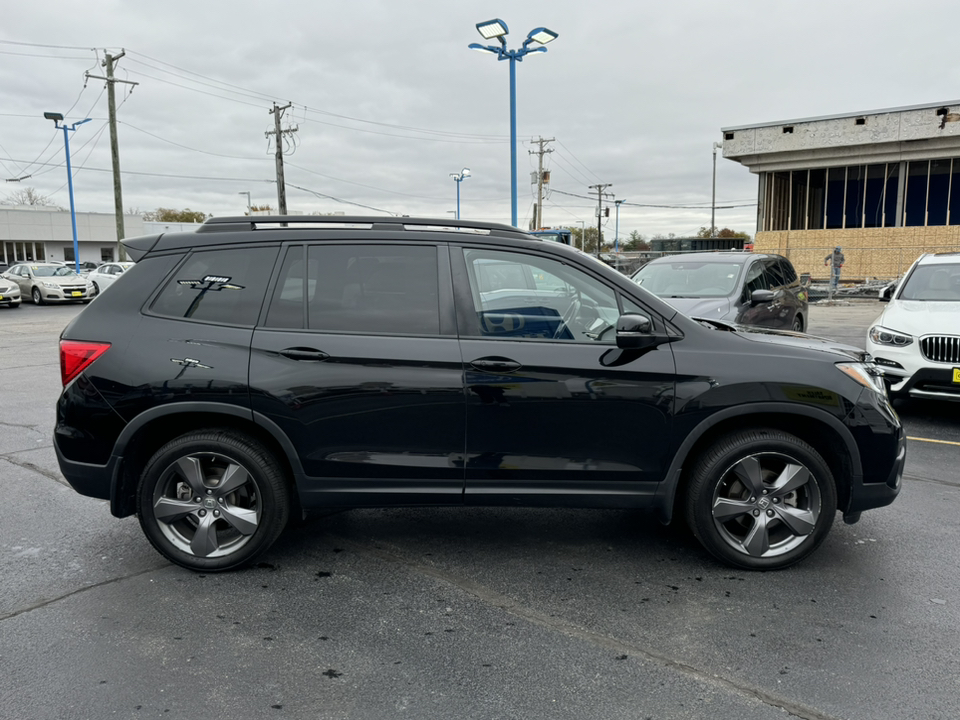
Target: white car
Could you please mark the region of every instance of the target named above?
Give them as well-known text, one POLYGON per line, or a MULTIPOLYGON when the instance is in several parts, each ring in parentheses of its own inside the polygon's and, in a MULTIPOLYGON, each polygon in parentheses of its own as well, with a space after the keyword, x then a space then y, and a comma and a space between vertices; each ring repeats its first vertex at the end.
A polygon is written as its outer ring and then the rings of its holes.
POLYGON ((881 293, 880 300, 889 304, 867 332, 866 349, 883 370, 891 398, 906 397, 960 401, 960 253, 923 254, 911 267, 895 288, 889 288, 881 293))
POLYGON ((97 294, 101 293, 111 285, 127 270, 135 264, 132 262, 117 262, 113 263, 106 263, 93 270, 86 276, 87 280, 93 283, 97 294))

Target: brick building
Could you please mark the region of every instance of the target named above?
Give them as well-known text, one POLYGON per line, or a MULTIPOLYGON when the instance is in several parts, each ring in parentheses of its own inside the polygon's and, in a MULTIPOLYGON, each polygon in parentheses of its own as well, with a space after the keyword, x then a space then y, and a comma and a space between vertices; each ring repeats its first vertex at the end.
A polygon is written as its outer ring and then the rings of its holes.
POLYGON ((723 128, 723 156, 743 164, 759 177, 757 229, 755 251, 779 253, 789 257, 798 270, 820 278, 828 276, 823 257, 840 245, 846 257, 843 279, 890 278, 900 275, 923 252, 960 251, 960 101, 951 102, 723 128))

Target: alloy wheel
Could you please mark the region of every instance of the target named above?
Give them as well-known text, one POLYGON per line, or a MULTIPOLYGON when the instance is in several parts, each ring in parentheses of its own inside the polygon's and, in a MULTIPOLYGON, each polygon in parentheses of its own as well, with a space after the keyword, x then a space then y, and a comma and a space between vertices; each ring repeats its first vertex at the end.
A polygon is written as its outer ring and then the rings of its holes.
POLYGON ((195 453, 179 458, 164 470, 155 488, 151 510, 158 523, 159 530, 172 545, 183 552, 200 558, 217 558, 235 553, 248 543, 259 526, 262 509, 262 501, 258 486, 250 472, 235 461, 217 453, 195 453))
POLYGON ((737 552, 756 558, 774 557, 788 553, 803 544, 816 529, 821 510, 821 495, 819 483, 809 469, 794 459, 778 453, 758 453, 742 458, 726 471, 716 487, 712 502, 712 515, 714 524, 722 540, 737 552))

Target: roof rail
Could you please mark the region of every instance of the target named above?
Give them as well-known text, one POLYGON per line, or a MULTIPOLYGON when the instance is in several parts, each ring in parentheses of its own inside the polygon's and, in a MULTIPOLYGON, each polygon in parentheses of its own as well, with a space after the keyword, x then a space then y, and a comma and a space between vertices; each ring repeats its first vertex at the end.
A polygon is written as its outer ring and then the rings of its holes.
POLYGON ((208 218, 195 232, 254 231, 260 229, 270 229, 285 228, 294 229, 298 226, 307 226, 334 229, 348 228, 353 226, 382 231, 440 231, 473 233, 482 232, 489 235, 509 237, 528 236, 525 232, 517 228, 503 224, 441 218, 362 216, 257 215, 208 218))

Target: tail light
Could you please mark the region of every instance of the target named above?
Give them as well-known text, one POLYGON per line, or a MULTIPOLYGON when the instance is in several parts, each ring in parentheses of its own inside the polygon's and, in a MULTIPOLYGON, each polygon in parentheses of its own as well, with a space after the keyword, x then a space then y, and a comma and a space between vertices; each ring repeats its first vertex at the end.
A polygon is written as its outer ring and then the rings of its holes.
POLYGON ((110 347, 110 343, 60 340, 60 357, 61 379, 64 387, 88 367, 110 347))

